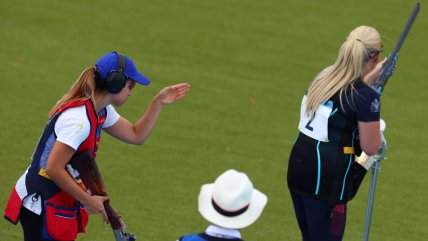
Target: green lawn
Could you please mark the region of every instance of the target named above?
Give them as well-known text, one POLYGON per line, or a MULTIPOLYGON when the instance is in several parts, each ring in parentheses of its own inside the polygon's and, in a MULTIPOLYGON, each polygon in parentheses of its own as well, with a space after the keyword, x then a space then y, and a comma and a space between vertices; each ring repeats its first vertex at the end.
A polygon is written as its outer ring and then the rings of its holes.
MULTIPOLYGON (((370 25, 379 30, 383 39, 385 55, 392 50, 416 2, 410 1, 386 0, 319 1, 183 0, 179 1, 155 0, 92 1, 2 0, 0 4, 0 70, 3 74, 0 92, 3 102, 0 106, 1 117, 0 160, 2 174, 0 180, 0 211, 1 217, 12 186, 30 163, 30 157, 46 121, 48 112, 57 99, 65 93, 84 68, 93 65, 100 55, 116 50, 130 56, 142 72, 152 80, 151 86, 136 88, 126 105, 117 110, 131 121, 137 120, 144 111, 152 97, 164 86, 186 81, 193 86, 187 97, 174 105, 165 107, 151 137, 142 147, 120 143, 104 133, 97 159, 113 204, 122 215, 130 231, 136 233, 138 240, 155 241, 173 240, 184 234, 204 231, 207 224, 197 211, 197 198, 201 184, 213 182, 220 173, 230 168, 246 172, 256 187, 268 195, 269 201, 264 213, 256 223, 241 231, 245 240, 300 240, 300 234, 285 181, 288 156, 296 134, 301 97, 309 83, 319 70, 334 62, 340 45, 352 29, 360 25, 370 25)), ((421 12, 400 53, 398 68, 382 96, 382 118, 387 122, 388 160, 382 163, 377 186, 370 240, 425 240, 428 235, 427 197, 428 169, 426 147, 427 114, 425 102, 428 98, 427 38, 428 14, 426 2, 422 2, 421 12)), ((344 240, 362 240, 369 181, 368 175, 358 195, 349 204, 347 226, 344 240)), ((92 216, 87 233, 79 236, 78 240, 113 240, 113 234, 98 216, 92 216)), ((0 223, 0 240, 22 240, 22 228, 10 224, 3 219, 0 223)))

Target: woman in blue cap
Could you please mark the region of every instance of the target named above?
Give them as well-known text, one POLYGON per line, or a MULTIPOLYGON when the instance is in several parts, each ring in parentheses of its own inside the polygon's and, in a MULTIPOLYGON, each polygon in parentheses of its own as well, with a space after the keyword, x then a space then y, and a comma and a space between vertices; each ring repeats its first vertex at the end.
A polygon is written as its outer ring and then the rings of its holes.
POLYGON ((184 97, 191 86, 185 83, 164 87, 152 100, 144 115, 134 124, 118 114, 113 106, 120 106, 126 102, 136 84, 146 85, 150 84, 150 80, 138 72, 132 60, 128 57, 115 52, 104 55, 96 62, 95 66, 85 69, 67 93, 54 105, 49 114, 49 120, 44 130, 32 157, 32 163, 15 185, 5 211, 5 218, 15 224, 20 220, 24 233, 24 240, 75 240, 78 233, 84 232, 88 221, 88 214, 101 213, 108 223, 103 203, 108 197, 92 196, 81 189, 66 169, 67 164, 74 154, 90 150, 95 158, 99 143, 102 129, 119 140, 132 144, 143 144, 153 128, 164 105, 170 104, 184 97))

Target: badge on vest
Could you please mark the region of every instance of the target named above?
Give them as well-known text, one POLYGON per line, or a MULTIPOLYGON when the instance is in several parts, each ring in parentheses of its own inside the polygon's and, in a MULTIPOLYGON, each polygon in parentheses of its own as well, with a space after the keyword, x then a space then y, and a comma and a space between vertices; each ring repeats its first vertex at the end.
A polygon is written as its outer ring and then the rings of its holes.
POLYGON ((300 132, 316 140, 324 142, 328 142, 328 120, 331 114, 333 107, 333 101, 329 101, 324 104, 320 104, 317 110, 313 119, 306 113, 306 103, 307 99, 306 94, 302 100, 301 107, 299 127, 300 132))
POLYGON ((51 179, 46 172, 47 171, 43 168, 40 168, 39 173, 38 171, 38 175, 39 175, 46 178, 50 180, 51 179))

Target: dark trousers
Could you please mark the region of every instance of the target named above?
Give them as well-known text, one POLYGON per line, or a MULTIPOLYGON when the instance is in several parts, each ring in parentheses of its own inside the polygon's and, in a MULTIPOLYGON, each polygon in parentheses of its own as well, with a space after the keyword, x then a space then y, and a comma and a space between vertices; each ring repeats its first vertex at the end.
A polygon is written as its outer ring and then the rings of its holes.
POLYGON ((346 223, 346 204, 338 204, 334 207, 330 206, 323 202, 308 198, 304 198, 298 194, 290 191, 298 224, 302 234, 302 241, 341 241, 343 237, 346 223))
POLYGON ((21 206, 20 222, 23 229, 24 235, 24 241, 54 241, 52 240, 48 240, 43 238, 42 234, 43 230, 43 217, 42 215, 38 215, 30 211, 26 208, 21 206))
POLYGON ((42 238, 43 222, 42 216, 34 213, 30 211, 26 208, 21 206, 20 222, 23 229, 24 235, 24 241, 42 241, 46 240, 42 238))

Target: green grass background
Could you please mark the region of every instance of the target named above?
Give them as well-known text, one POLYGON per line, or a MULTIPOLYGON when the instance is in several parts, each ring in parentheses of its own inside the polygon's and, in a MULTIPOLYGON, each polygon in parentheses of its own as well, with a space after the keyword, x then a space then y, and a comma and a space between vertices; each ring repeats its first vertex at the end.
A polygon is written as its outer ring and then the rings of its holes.
MULTIPOLYGON (((289 153, 296 134, 301 97, 309 83, 319 70, 334 62, 340 45, 352 29, 360 25, 374 26, 382 35, 386 55, 394 46, 416 2, 402 0, 302 1, 266 0, 262 1, 240 0, 150 0, 94 1, 2 0, 0 4, 0 67, 1 77, 0 134, 0 213, 1 217, 12 186, 30 163, 30 157, 47 118, 47 113, 58 98, 65 93, 84 68, 93 65, 100 56, 113 50, 129 55, 141 71, 153 81, 150 86, 136 88, 126 105, 117 110, 130 121, 136 121, 144 111, 152 97, 164 86, 186 81, 193 86, 187 97, 174 105, 165 107, 151 136, 143 146, 133 146, 122 143, 104 134, 97 159, 113 204, 122 215, 130 231, 136 233, 138 240, 157 241, 174 240, 184 234, 204 231, 208 223, 197 212, 197 198, 201 184, 213 182, 219 174, 230 168, 246 172, 256 187, 268 195, 269 201, 264 213, 256 223, 241 231, 245 240, 301 240, 285 180, 289 153)), ((427 47, 428 5, 423 0, 421 11, 401 51, 397 70, 382 96, 382 118, 387 122, 388 160, 382 163, 378 180, 370 240, 425 240, 428 236, 427 196, 428 171, 426 106, 428 85, 427 47)), ((349 203, 347 226, 344 240, 362 240, 369 181, 368 175, 355 199, 349 203)), ((87 233, 79 236, 78 240, 113 240, 112 231, 96 216, 92 216, 87 233)), ((22 240, 22 227, 12 225, 3 219, 0 223, 0 240, 22 240)))

